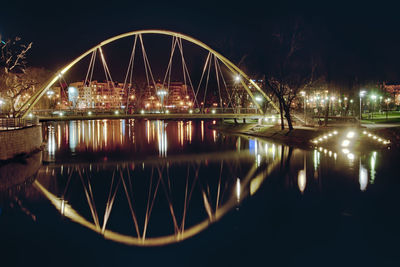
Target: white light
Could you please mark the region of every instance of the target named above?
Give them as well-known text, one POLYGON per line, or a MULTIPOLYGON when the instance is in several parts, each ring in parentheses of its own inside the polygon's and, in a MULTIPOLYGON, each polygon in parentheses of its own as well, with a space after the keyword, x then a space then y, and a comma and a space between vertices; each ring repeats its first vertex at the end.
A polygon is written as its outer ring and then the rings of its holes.
POLYGON ((88 115, 92 115, 92 112, 90 111, 89 110, 88 115))
POLYGON ((349 154, 348 152, 347 157, 349 160, 353 160, 354 158, 354 154, 350 153, 349 154))
POLYGON ((367 134, 367 132, 365 131, 363 131, 363 134, 367 134))
POLYGON ((364 168, 360 163, 359 174, 359 179, 360 189, 361 191, 365 191, 367 187, 368 181, 368 172, 366 168, 364 168))
POLYGON ((117 114, 118 116, 119 112, 117 109, 114 113, 115 113, 116 116, 117 114))
POLYGON ((193 110, 190 109, 189 112, 191 115, 193 112, 193 110))
POLYGON ((71 87, 68 88, 68 93, 72 93, 72 94, 76 92, 77 89, 76 88, 71 86, 71 87))
POLYGON ((29 113, 29 117, 32 118, 33 116, 33 114, 31 113, 29 113))
POLYGON ((212 111, 212 114, 215 114, 216 112, 216 110, 214 108, 212 111))
POLYGON ((238 202, 240 201, 241 187, 240 180, 241 179, 237 178, 236 187, 236 194, 237 200, 238 202))
POLYGON ((143 110, 141 110, 141 114, 144 114, 146 112, 143 110))
POLYGON ((346 137, 350 139, 354 137, 355 133, 352 131, 351 131, 347 133, 346 137))
POLYGON ((167 115, 169 113, 171 112, 168 110, 166 110, 167 115))
POLYGON ((61 111, 59 114, 60 117, 64 115, 63 114, 61 111))
POLYGON ((300 189, 301 193, 303 193, 306 187, 306 179, 305 170, 303 169, 304 170, 300 170, 298 174, 298 183, 299 191, 300 189))
POLYGON ((339 133, 335 130, 333 133, 335 135, 339 133))
POLYGON ((342 149, 342 151, 344 154, 348 154, 350 151, 349 150, 345 148, 346 149, 342 149))
POLYGON ((235 81, 238 82, 242 79, 241 78, 240 75, 236 75, 235 77, 235 81))
POLYGON ((156 95, 163 96, 167 95, 167 91, 163 90, 160 90, 156 93, 158 94, 156 95))
POLYGON ((341 145, 343 146, 341 147, 348 147, 350 143, 350 141, 346 139, 344 140, 343 141, 341 145))
POLYGON ((257 102, 262 102, 263 98, 259 96, 256 96, 255 99, 257 102))

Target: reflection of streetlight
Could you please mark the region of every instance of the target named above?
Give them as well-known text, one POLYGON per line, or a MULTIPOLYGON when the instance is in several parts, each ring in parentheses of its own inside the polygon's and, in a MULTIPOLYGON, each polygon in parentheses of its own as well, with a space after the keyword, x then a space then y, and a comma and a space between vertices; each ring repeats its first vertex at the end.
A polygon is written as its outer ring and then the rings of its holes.
POLYGON ((167 94, 167 91, 163 89, 157 91, 157 95, 160 96, 161 100, 161 107, 163 111, 164 108, 164 98, 167 94))
POLYGON ((366 92, 367 91, 364 90, 360 91, 359 95, 360 101, 360 120, 362 120, 362 98, 365 96, 366 92))

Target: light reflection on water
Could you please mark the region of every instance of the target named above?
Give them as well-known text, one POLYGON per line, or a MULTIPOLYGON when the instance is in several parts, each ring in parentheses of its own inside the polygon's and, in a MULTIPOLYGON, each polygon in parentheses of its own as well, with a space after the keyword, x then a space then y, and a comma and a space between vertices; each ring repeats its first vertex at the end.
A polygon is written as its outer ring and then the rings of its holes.
POLYGON ((223 134, 209 128, 209 121, 146 121, 124 120, 93 120, 89 121, 75 121, 43 124, 44 139, 47 143, 43 158, 50 163, 41 167, 34 185, 58 211, 61 215, 94 231, 108 239, 132 245, 162 245, 183 240, 199 233, 231 210, 240 209, 241 202, 261 190, 266 181, 272 179, 303 196, 318 192, 334 184, 355 188, 361 192, 367 191, 379 176, 379 157, 381 152, 375 151, 361 155, 353 152, 351 157, 341 151, 330 151, 323 148, 308 151, 257 139, 223 134))

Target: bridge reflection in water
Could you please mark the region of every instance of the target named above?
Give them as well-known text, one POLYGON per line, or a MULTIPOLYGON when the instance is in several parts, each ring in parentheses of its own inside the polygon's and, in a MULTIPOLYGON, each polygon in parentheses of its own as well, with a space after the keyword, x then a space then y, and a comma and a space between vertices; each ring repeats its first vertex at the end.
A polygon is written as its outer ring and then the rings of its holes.
POLYGON ((368 184, 373 184, 375 179, 377 152, 349 157, 339 151, 331 151, 321 148, 308 151, 241 136, 223 135, 209 128, 205 121, 179 121, 175 122, 120 120, 72 121, 67 123, 61 122, 45 124, 45 138, 48 142, 44 158, 52 163, 43 166, 39 171, 34 185, 52 204, 61 215, 98 233, 107 239, 131 245, 148 246, 158 246, 178 242, 198 234, 230 211, 240 207, 242 201, 257 192, 267 177, 269 177, 302 194, 311 193, 333 185, 356 186, 362 191, 367 190, 368 184), (328 176, 336 179, 324 179, 328 176))
POLYGON ((135 161, 108 163, 66 164, 52 164, 41 169, 34 184, 52 203, 62 215, 102 235, 107 239, 133 245, 154 246, 177 242, 195 235, 220 218, 232 209, 239 206, 241 201, 247 196, 254 194, 271 171, 280 163, 282 146, 269 144, 261 145, 256 141, 252 141, 255 146, 252 150, 221 152, 172 156, 163 159, 158 157, 135 161))

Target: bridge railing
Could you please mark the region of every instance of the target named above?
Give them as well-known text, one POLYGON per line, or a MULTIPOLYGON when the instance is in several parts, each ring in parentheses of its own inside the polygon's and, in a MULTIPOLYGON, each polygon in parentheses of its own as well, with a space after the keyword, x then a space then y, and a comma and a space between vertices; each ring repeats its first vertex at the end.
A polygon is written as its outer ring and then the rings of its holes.
POLYGON ((116 108, 112 109, 64 109, 52 110, 48 109, 44 110, 34 110, 33 112, 36 116, 45 117, 71 116, 90 115, 111 115, 150 114, 164 113, 175 114, 219 114, 223 113, 236 114, 260 114, 260 111, 256 108, 226 108, 211 107, 207 108, 180 109, 163 109, 165 110, 158 109, 154 110, 142 109, 128 109, 130 110, 116 108))
POLYGON ((30 117, 25 119, 19 118, 0 118, 0 131, 5 130, 11 130, 29 127, 34 126, 39 124, 39 120, 38 117, 30 117))

